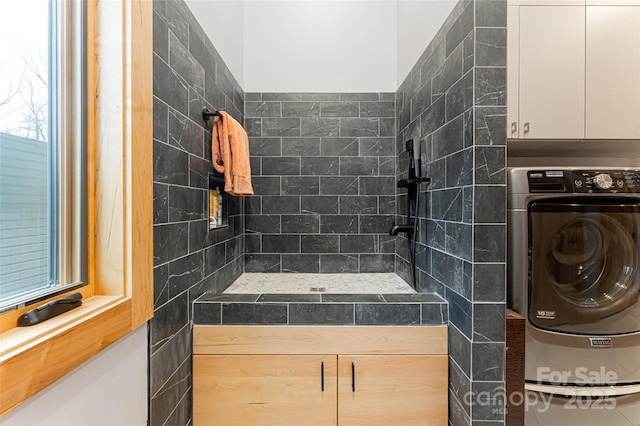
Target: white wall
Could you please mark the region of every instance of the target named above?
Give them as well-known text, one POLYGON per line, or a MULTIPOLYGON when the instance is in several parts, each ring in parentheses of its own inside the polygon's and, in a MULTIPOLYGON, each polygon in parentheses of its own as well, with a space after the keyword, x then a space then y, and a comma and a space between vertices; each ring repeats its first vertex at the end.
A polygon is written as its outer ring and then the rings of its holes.
POLYGON ((395 92, 453 8, 458 0, 186 0, 187 4, 242 87, 249 92, 395 92))
POLYGON ((247 1, 245 5, 245 90, 249 92, 341 92, 394 92, 397 88, 395 63, 396 59, 396 1, 365 1, 296 0, 290 1, 247 1))
POLYGON ((397 88, 404 80, 422 54, 457 2, 457 0, 398 0, 397 5, 397 88))
POLYGON ((245 0, 184 0, 225 62, 242 87, 244 87, 245 69, 244 13, 245 0))
POLYGON ((55 383, 33 397, 0 419, 0 424, 6 426, 142 426, 147 424, 148 411, 147 406, 147 373, 148 369, 147 342, 147 326, 143 325, 115 343, 55 383))

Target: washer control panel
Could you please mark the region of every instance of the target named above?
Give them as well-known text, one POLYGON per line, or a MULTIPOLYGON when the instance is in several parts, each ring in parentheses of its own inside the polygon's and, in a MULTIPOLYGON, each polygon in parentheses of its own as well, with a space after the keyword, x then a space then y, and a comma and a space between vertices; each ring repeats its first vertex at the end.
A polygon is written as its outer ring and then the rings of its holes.
POLYGON ((528 170, 529 192, 534 193, 614 193, 640 193, 640 170, 605 170, 528 170))

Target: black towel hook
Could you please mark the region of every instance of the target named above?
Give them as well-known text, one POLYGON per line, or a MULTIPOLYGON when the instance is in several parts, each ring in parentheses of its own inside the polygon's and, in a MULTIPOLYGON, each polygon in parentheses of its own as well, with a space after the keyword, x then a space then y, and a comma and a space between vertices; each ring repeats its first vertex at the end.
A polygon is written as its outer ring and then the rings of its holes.
POLYGON ((204 108, 202 111, 203 120, 208 121, 209 117, 211 117, 216 116, 221 117, 221 115, 219 111, 211 111, 207 108, 204 108))

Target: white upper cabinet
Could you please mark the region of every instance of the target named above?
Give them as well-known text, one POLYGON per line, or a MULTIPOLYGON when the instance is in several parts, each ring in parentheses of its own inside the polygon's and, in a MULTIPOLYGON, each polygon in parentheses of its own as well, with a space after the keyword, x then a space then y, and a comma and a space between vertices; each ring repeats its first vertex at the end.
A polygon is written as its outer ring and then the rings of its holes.
POLYGON ((640 7, 618 6, 586 6, 586 124, 585 137, 591 139, 640 139, 640 7))
POLYGON ((577 5, 568 0, 562 5, 552 5, 545 1, 518 0, 508 3, 507 92, 508 137, 520 139, 640 139, 640 4, 640 0, 587 0, 577 5))
POLYGON ((519 57, 519 137, 540 139, 547 138, 576 139, 584 137, 585 33, 585 8, 578 6, 520 6, 519 57))

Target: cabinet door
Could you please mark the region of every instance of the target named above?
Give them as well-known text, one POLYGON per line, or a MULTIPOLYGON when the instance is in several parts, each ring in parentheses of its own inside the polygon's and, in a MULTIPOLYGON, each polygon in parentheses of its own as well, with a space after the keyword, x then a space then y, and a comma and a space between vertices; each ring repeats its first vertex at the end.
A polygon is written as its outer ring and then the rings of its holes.
POLYGON ((640 139, 640 6, 586 6, 586 137, 596 139, 640 139))
POLYGON ((193 361, 193 413, 195 426, 212 425, 228 426, 273 425, 336 425, 337 356, 330 355, 195 355, 193 361))
POLYGON ((448 360, 446 355, 367 355, 347 356, 339 355, 338 360, 338 424, 342 426, 365 425, 370 426, 409 425, 448 425, 448 360))
POLYGON ((584 120, 585 49, 584 45, 585 29, 585 8, 580 6, 520 6, 519 111, 520 138, 544 138, 575 139, 584 138, 584 120), (528 124, 529 131, 525 130, 528 124))

